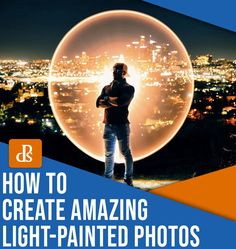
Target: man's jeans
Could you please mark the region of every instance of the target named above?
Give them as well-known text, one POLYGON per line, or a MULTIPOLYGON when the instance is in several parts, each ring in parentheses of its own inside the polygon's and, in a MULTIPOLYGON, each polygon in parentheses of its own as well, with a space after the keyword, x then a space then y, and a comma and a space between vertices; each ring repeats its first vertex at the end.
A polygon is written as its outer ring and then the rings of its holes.
POLYGON ((108 178, 112 178, 114 170, 114 159, 115 149, 116 139, 118 140, 119 144, 119 148, 122 155, 124 156, 125 160, 125 169, 124 178, 128 179, 133 177, 133 160, 132 155, 130 150, 129 139, 130 131, 129 124, 105 124, 104 132, 103 139, 104 137, 105 149, 105 169, 104 176, 108 178))

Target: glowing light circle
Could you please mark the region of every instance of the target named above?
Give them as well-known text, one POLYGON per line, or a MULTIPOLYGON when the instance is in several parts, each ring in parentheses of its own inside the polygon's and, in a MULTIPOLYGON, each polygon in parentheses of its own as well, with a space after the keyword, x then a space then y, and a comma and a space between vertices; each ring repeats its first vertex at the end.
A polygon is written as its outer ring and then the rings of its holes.
MULTIPOLYGON (((115 62, 123 61, 128 65, 130 77, 126 80, 135 87, 135 96, 130 106, 131 138, 131 144, 134 160, 140 160, 156 152, 168 143, 175 135, 184 123, 192 102, 194 86, 193 82, 191 61, 183 44, 170 28, 158 20, 148 15, 139 12, 124 10, 115 10, 100 13, 87 18, 72 28, 64 37, 59 44, 53 56, 50 68, 49 87, 49 97, 54 115, 59 125, 68 138, 81 150, 97 160, 104 161, 104 150, 102 138, 103 128, 103 110, 95 108, 95 101, 102 88, 112 80, 112 67, 115 62)), ((115 161, 120 162, 119 155, 115 161)))

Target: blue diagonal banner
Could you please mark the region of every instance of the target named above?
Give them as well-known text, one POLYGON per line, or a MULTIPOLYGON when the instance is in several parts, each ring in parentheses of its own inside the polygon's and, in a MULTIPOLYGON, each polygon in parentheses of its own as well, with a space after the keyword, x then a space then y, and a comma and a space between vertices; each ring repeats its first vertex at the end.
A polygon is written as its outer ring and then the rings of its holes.
POLYGON ((226 29, 236 32, 236 17, 235 13, 236 7, 236 0, 226 0, 222 1, 210 0, 145 0, 145 1, 176 12, 195 18, 226 29))
POLYGON ((235 232, 236 228, 236 222, 222 218, 206 212, 121 184, 53 160, 44 157, 42 169, 13 169, 8 167, 8 146, 0 142, 0 162, 1 166, 0 179, 0 248, 108 248, 114 247, 129 248, 196 248, 209 249, 236 248, 235 232), (33 188, 37 193, 32 192, 32 186, 26 176, 32 173, 41 175, 38 187, 35 179, 33 188), (94 204, 98 211, 93 215, 89 214, 88 204, 94 204), (75 199, 80 205, 80 210, 87 209, 87 215, 79 214, 79 205, 73 205, 75 199), (112 204, 119 201, 114 213, 111 215, 112 204), (49 174, 54 183, 50 189, 49 174), (135 203, 140 203, 140 206, 130 207, 135 203), (93 241, 93 230, 95 235, 95 240, 93 241), (124 205, 128 200, 129 206, 124 205), (112 216, 107 217, 106 212, 112 216), (107 205, 107 210, 102 203, 107 205), (142 211, 136 211, 142 207, 142 211), (63 187, 66 182, 67 188, 63 187), (101 229, 104 230, 101 236, 101 229), (64 175, 67 179, 63 180, 64 175), (127 231, 127 237, 124 236, 127 231))

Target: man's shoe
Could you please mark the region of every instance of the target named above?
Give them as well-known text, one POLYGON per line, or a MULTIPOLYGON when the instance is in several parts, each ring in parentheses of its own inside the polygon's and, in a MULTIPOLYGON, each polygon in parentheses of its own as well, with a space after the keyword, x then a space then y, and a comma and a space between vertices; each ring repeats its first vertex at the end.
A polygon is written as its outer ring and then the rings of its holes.
POLYGON ((124 181, 127 185, 132 186, 133 186, 133 182, 132 178, 124 178, 124 181))

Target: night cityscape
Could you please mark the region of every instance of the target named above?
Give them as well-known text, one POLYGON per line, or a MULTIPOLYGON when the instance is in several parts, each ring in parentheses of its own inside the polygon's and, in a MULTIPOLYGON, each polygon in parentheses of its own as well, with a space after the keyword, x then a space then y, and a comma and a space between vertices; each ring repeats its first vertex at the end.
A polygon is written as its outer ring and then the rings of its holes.
MULTIPOLYGON (((176 136, 169 144, 159 151, 146 159, 136 162, 136 174, 142 176, 157 176, 165 178, 187 178, 216 170, 233 165, 236 161, 235 151, 236 101, 236 61, 223 58, 216 58, 212 55, 206 54, 191 58, 194 75, 194 95, 192 105, 185 123, 176 136)), ((96 161, 77 149, 66 137, 59 127, 52 113, 48 95, 48 79, 51 60, 32 60, 28 61, 18 60, 0 60, 0 136, 2 142, 8 142, 12 138, 42 138, 44 145, 44 155, 55 159, 95 173, 101 174, 103 170, 103 163, 96 161)), ((180 110, 183 104, 183 100, 181 96, 181 83, 176 76, 171 76, 166 69, 176 66, 173 70, 180 73, 179 79, 185 69, 185 63, 178 58, 178 52, 170 49, 168 44, 158 44, 150 38, 146 42, 144 36, 140 36, 139 40, 126 44, 124 55, 111 55, 105 52, 101 55, 93 56, 84 51, 72 58, 63 56, 54 71, 54 75, 63 78, 69 77, 72 81, 65 85, 61 84, 57 92, 58 100, 68 98, 66 88, 75 86, 76 81, 86 85, 82 90, 77 86, 82 85, 77 83, 76 87, 80 94, 78 99, 75 98, 73 105, 64 105, 62 109, 68 113, 67 125, 76 132, 75 122, 79 121, 83 112, 83 122, 86 123, 86 116, 94 115, 91 110, 86 110, 82 100, 86 101, 86 97, 92 94, 96 97, 99 92, 95 84, 91 84, 103 71, 108 62, 114 62, 125 58, 129 58, 128 64, 132 63, 142 68, 141 80, 148 91, 154 87, 165 84, 163 80, 163 74, 169 77, 168 81, 170 89, 174 81, 180 89, 173 101, 180 110), (91 82, 82 81, 89 78, 91 82), (162 67, 158 67, 161 63, 162 67)), ((153 129, 158 129, 162 126, 171 125, 171 118, 164 121, 160 118, 157 120, 153 118, 146 121, 142 126, 148 130, 151 138, 153 129)), ((91 127, 91 131, 96 137, 98 130, 102 133, 102 123, 98 123, 98 127, 91 127)), ((120 168, 117 167, 116 173, 119 177, 120 168)), ((169 96, 164 94, 159 101, 169 96)))

